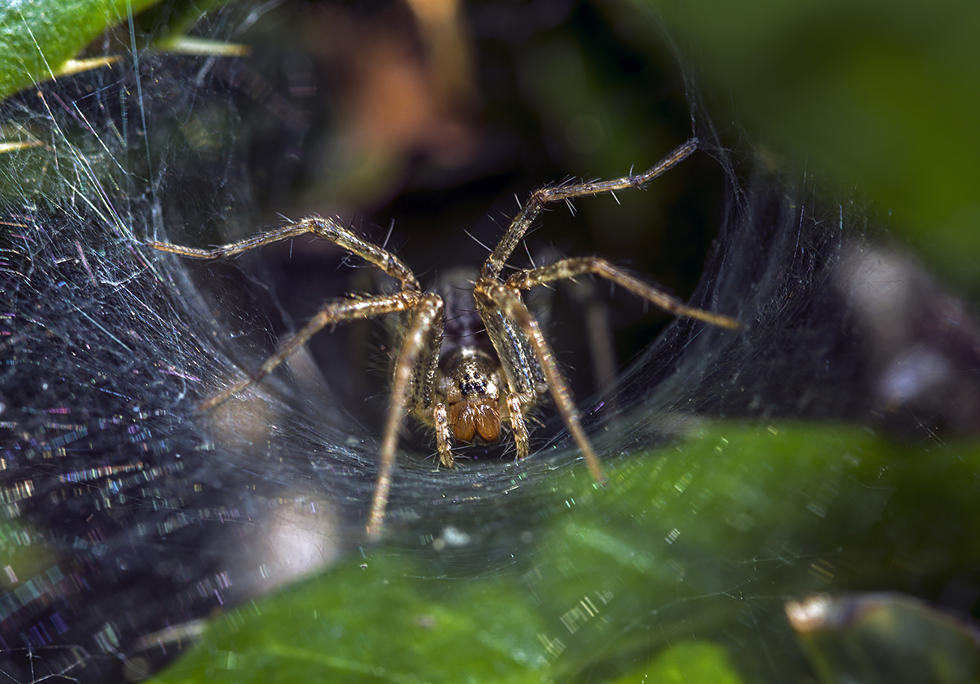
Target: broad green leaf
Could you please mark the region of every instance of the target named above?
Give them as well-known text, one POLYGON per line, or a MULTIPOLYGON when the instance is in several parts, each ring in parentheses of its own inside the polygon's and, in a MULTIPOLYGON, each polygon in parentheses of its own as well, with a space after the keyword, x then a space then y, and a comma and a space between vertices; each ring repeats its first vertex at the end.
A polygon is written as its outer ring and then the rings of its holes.
POLYGON ((155 3, 158 0, 33 0, 29 2, 7 2, 0 5, 0 99, 38 82, 54 78, 60 74, 73 72, 72 61, 82 49, 106 29, 125 21, 133 14, 155 3))
POLYGON ((650 663, 623 677, 616 680, 616 684, 639 684, 645 682, 655 682, 659 684, 741 684, 742 679, 730 664, 730 659, 724 648, 714 644, 702 642, 687 642, 675 645, 665 649, 650 663))
POLYGON ((974 445, 920 449, 901 447, 854 428, 718 425, 692 439, 629 461, 612 472, 609 487, 598 489, 579 478, 541 483, 556 513, 546 528, 530 532, 538 541, 528 553, 515 541, 515 565, 474 578, 446 576, 447 553, 469 559, 487 550, 476 548, 407 551, 380 548, 279 594, 237 610, 217 621, 196 648, 156 681, 165 683, 286 681, 407 682, 639 681, 648 674, 684 676, 684 681, 799 680, 810 671, 786 617, 785 603, 820 592, 829 594, 864 589, 910 592, 972 572, 980 563, 980 544, 970 521, 980 518, 980 450, 974 445), (668 650, 695 639, 695 651, 668 650), (721 645, 739 643, 735 652, 721 645))

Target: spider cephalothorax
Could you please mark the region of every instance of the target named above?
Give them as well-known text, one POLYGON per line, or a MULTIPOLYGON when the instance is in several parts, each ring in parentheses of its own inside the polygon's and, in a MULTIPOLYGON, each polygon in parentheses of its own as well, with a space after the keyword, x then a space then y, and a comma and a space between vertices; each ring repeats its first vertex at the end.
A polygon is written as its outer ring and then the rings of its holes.
POLYGON ((600 464, 584 432, 571 394, 537 321, 522 301, 521 292, 550 282, 588 274, 603 277, 671 313, 692 317, 721 327, 738 328, 735 319, 691 307, 596 257, 563 259, 546 266, 517 271, 505 280, 500 276, 506 262, 547 203, 642 186, 688 157, 698 146, 693 138, 643 173, 610 180, 541 188, 533 193, 469 285, 424 293, 412 271, 396 256, 359 237, 331 218, 311 217, 242 241, 205 250, 158 242, 147 243, 155 249, 195 258, 215 259, 233 255, 267 244, 309 233, 332 242, 372 264, 402 284, 396 293, 330 301, 250 377, 239 381, 202 403, 203 411, 214 407, 260 380, 326 325, 390 314, 403 314, 405 322, 400 328, 392 367, 390 402, 381 448, 379 471, 366 532, 370 538, 380 535, 391 484, 399 428, 406 412, 434 430, 440 464, 454 467, 453 442, 498 441, 507 425, 519 459, 529 454, 526 414, 548 392, 597 482, 603 479, 600 464), (461 306, 466 316, 455 315, 461 306))

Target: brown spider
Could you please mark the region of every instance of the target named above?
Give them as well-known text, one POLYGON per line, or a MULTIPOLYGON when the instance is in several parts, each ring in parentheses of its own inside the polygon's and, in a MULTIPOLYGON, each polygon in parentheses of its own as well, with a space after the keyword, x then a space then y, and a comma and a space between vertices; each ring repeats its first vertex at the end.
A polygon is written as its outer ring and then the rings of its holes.
POLYGON ((212 409, 249 386, 258 382, 327 325, 403 312, 410 314, 397 342, 391 382, 390 403, 382 441, 379 470, 366 531, 370 539, 380 535, 390 489, 399 429, 406 412, 435 432, 439 463, 454 468, 452 442, 498 441, 502 423, 509 424, 519 460, 529 454, 526 414, 549 391, 566 425, 582 453, 593 478, 600 483, 604 478, 600 464, 583 430, 573 398, 536 320, 522 301, 521 291, 558 280, 590 273, 606 278, 673 314, 691 317, 728 329, 740 326, 733 318, 689 307, 666 293, 631 276, 598 257, 566 258, 546 266, 517 271, 505 280, 500 276, 506 262, 546 203, 642 186, 694 153, 698 141, 692 138, 642 174, 608 180, 539 188, 532 194, 483 265, 474 283, 468 280, 479 321, 475 319, 455 287, 443 287, 440 292, 424 292, 410 269, 393 254, 357 236, 332 219, 310 217, 263 234, 208 250, 150 241, 150 248, 207 261, 222 258, 308 233, 327 240, 370 263, 402 284, 398 292, 329 302, 255 372, 202 403, 201 410, 212 409))

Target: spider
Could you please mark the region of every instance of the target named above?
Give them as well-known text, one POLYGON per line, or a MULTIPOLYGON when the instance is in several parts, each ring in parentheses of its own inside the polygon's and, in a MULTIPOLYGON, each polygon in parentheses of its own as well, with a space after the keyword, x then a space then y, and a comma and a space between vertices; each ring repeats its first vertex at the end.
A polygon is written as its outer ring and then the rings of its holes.
POLYGON ((412 272, 396 255, 355 235, 335 220, 313 216, 231 244, 205 249, 153 241, 146 243, 154 249, 196 259, 211 260, 224 258, 308 233, 331 242, 366 261, 400 283, 400 288, 392 293, 327 301, 309 321, 251 374, 201 403, 200 410, 210 410, 252 385, 259 382, 325 326, 401 312, 407 319, 396 341, 391 377, 390 401, 383 434, 376 484, 365 531, 370 540, 380 537, 389 494, 400 427, 406 413, 434 431, 439 464, 454 468, 453 442, 497 442, 505 425, 509 427, 519 460, 530 453, 526 414, 549 392, 596 482, 604 482, 603 470, 582 427, 572 395, 538 323, 522 300, 521 292, 554 281, 589 274, 603 277, 673 314, 685 316, 733 330, 740 324, 730 317, 686 306, 683 302, 634 277, 599 257, 567 258, 545 266, 518 270, 504 280, 500 273, 533 222, 549 203, 643 186, 690 156, 697 149, 698 139, 688 140, 642 174, 614 179, 538 188, 523 206, 462 296, 453 284, 425 292, 412 272))

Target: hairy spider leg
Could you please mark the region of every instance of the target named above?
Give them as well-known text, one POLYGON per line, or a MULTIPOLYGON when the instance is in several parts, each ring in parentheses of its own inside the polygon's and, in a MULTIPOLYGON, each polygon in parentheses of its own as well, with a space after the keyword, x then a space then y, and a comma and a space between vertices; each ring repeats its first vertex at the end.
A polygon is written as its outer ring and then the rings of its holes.
POLYGON ((455 468, 455 460, 452 453, 452 434, 450 426, 447 405, 443 402, 437 402, 432 408, 432 416, 433 424, 436 435, 437 449, 437 453, 440 464, 448 468, 455 468))
MULTIPOLYGON (((449 468, 455 468, 455 461, 452 452, 452 439, 447 406, 437 395, 437 378, 445 324, 445 303, 439 295, 428 294, 420 306, 434 306, 438 304, 439 312, 431 318, 430 323, 418 332, 422 337, 422 344, 416 359, 411 366, 410 393, 412 411, 417 419, 424 424, 431 423, 436 435, 437 453, 440 465, 449 468)), ((404 328, 397 347, 402 348, 409 337, 408 328, 404 328)), ((392 375, 397 374, 398 364, 402 362, 400 356, 396 360, 392 375)))
POLYGON ((276 352, 265 360, 257 371, 249 377, 235 383, 218 394, 201 403, 200 410, 206 411, 214 408, 248 387, 259 382, 327 325, 343 323, 354 320, 371 318, 387 314, 406 311, 419 305, 420 294, 413 291, 402 291, 391 295, 382 295, 365 298, 328 302, 316 313, 312 319, 295 334, 284 342, 276 352))
POLYGON ((560 279, 570 279, 585 274, 593 274, 604 278, 651 302, 658 307, 672 314, 694 318, 718 326, 731 329, 740 327, 739 322, 730 317, 687 306, 681 301, 657 288, 630 275, 600 257, 581 257, 564 259, 549 265, 517 272, 506 280, 506 286, 514 290, 525 290, 560 279))
POLYGON ((329 241, 372 264, 402 284, 402 291, 396 294, 326 303, 306 325, 264 362, 257 373, 235 384, 201 404, 200 410, 210 410, 251 385, 260 381, 325 326, 351 320, 368 318, 407 310, 415 306, 421 298, 421 289, 413 272, 396 256, 361 238, 333 219, 311 216, 291 224, 235 242, 208 249, 203 249, 149 240, 147 245, 157 250, 200 260, 214 260, 234 256, 270 244, 308 234, 329 241))
POLYGON ((401 282, 403 289, 421 292, 421 288, 413 272, 393 254, 361 238, 333 219, 311 216, 291 224, 235 242, 208 249, 202 249, 162 242, 148 241, 147 245, 157 250, 202 260, 215 260, 237 255, 275 242, 310 234, 330 242, 376 266, 385 273, 401 282))
MULTIPOLYGON (((327 325, 393 313, 415 310, 405 334, 395 366, 391 398, 382 446, 377 482, 366 532, 370 539, 379 538, 389 494, 399 428, 404 417, 408 396, 414 392, 414 399, 430 406, 441 340, 443 303, 438 294, 423 295, 414 273, 395 255, 357 236, 334 220, 313 216, 268 232, 210 249, 202 249, 149 240, 146 245, 158 250, 196 259, 214 260, 232 256, 280 241, 308 234, 327 240, 372 264, 401 283, 403 289, 398 293, 326 303, 312 319, 262 364, 258 372, 249 378, 238 382, 202 404, 200 410, 209 410, 263 378, 327 325), (419 357, 425 352, 427 341, 434 342, 422 362, 422 377, 417 377, 419 357)), ((450 464, 452 459, 447 437, 449 428, 439 431, 439 405, 434 408, 441 459, 447 451, 450 464)), ((445 418, 445 405, 441 415, 445 418)))
POLYGON ((696 150, 698 143, 697 138, 691 138, 642 174, 625 176, 617 179, 602 181, 594 181, 540 188, 534 192, 521 210, 511 223, 496 247, 484 263, 481 274, 485 278, 498 278, 506 262, 546 204, 557 201, 566 201, 580 197, 614 192, 618 190, 641 187, 672 168, 688 157, 696 150))
POLYGON ((530 402, 528 399, 517 393, 511 391, 506 396, 506 403, 518 460, 525 457, 529 454, 529 434, 526 425, 525 415, 526 407, 530 402))
MULTIPOLYGON (((594 478, 599 482, 605 480, 599 462, 584 432, 570 391, 536 320, 521 299, 519 291, 555 280, 590 273, 605 277, 670 312, 691 317, 724 327, 735 328, 740 325, 734 319, 687 306, 680 301, 597 258, 567 259, 545 267, 518 272, 504 283, 500 282, 500 274, 506 262, 547 203, 641 187, 669 170, 691 155, 697 149, 698 139, 691 138, 643 173, 604 181, 593 181, 540 188, 535 191, 509 226, 498 244, 484 263, 474 294, 478 309, 504 368, 512 395, 517 391, 512 360, 508 357, 508 341, 501 338, 500 328, 492 324, 496 309, 517 323, 530 343, 562 418, 579 447, 594 478)), ((519 412, 523 419, 523 404, 519 412)))
MULTIPOLYGON (((530 343, 536 359, 540 365, 557 408, 584 457, 591 474, 597 482, 603 483, 605 478, 598 460, 582 428, 577 410, 569 388, 559 370, 550 347, 541 332, 536 320, 521 300, 518 292, 491 278, 481 278, 474 287, 474 296, 478 311, 486 324, 491 341, 504 365, 505 372, 512 395, 520 393, 508 363, 504 362, 507 357, 506 341, 500 339, 491 321, 498 311, 508 318, 516 322, 530 343)), ((523 406, 519 406, 519 411, 523 419, 523 406)))
MULTIPOLYGON (((202 403, 201 410, 210 410, 265 377, 325 326, 349 321, 414 310, 410 324, 406 330, 394 369, 393 386, 381 451, 378 477, 366 531, 369 538, 377 539, 380 535, 390 489, 399 429, 405 413, 409 396, 422 405, 431 407, 442 332, 444 301, 436 294, 423 295, 414 273, 395 255, 359 237, 330 218, 308 217, 298 222, 236 242, 209 249, 202 249, 154 241, 146 242, 154 249, 196 259, 214 260, 232 256, 283 240, 309 234, 329 241, 376 266, 385 273, 401 282, 402 290, 398 293, 326 303, 311 320, 264 362, 256 373, 202 403)), ((445 405, 437 404, 433 409, 440 445, 440 458, 452 465, 447 426, 439 432, 439 408, 444 419, 445 405)))
POLYGON ((380 537, 390 489, 399 429, 406 411, 406 404, 412 390, 413 374, 432 334, 442 323, 444 304, 440 296, 434 293, 425 295, 417 302, 410 323, 406 329, 395 365, 392 384, 391 399, 383 439, 378 474, 366 531, 367 537, 373 541, 380 537))

